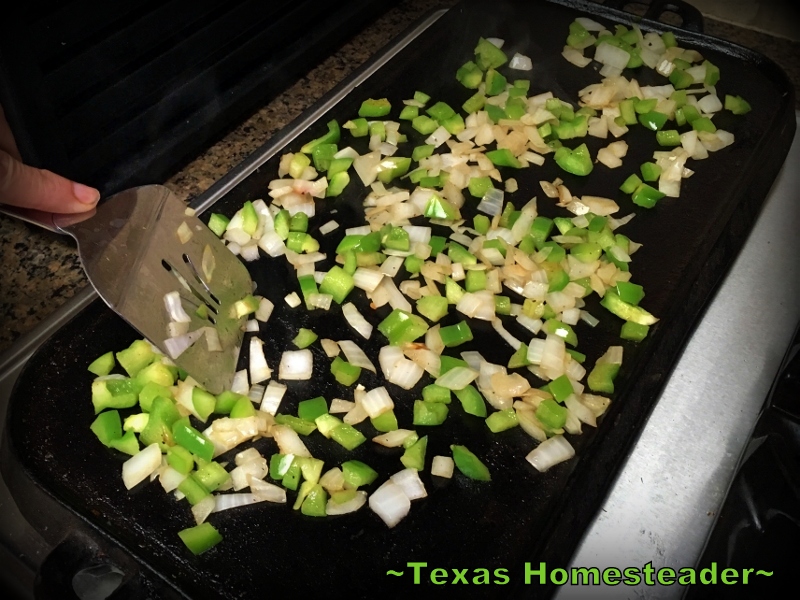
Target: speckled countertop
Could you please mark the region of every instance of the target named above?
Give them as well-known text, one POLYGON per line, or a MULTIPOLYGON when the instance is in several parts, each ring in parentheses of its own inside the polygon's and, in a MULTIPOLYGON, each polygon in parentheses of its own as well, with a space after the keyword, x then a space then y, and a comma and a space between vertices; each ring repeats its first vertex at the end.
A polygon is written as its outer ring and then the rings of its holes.
MULTIPOLYGON (((404 0, 352 39, 275 99, 261 108, 164 183, 185 200, 201 193, 261 146, 335 85, 366 61, 392 39, 431 10, 454 5, 456 0, 404 0)), ((0 353, 6 350, 21 336, 29 331, 88 284, 82 270, 75 245, 70 238, 53 234, 0 214, 0 353)), ((785 70, 795 88, 797 106, 800 110, 800 43, 791 41, 705 18, 705 33, 753 49, 772 59, 785 70)))

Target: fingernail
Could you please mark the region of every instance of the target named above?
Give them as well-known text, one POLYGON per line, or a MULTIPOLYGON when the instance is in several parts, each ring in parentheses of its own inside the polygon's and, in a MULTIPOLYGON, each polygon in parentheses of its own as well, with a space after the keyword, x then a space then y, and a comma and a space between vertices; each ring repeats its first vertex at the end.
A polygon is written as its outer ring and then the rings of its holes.
POLYGON ((75 182, 73 184, 73 192, 76 198, 81 202, 85 204, 96 204, 100 198, 100 194, 98 190, 82 184, 75 182))

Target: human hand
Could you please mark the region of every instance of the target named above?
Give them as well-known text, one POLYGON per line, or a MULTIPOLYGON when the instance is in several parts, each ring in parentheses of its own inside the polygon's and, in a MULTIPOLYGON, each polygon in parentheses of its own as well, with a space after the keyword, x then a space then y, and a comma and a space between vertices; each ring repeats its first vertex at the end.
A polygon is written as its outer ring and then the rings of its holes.
POLYGON ((0 105, 0 204, 33 209, 56 213, 78 213, 91 210, 99 200, 100 194, 97 189, 69 180, 48 170, 40 169, 23 164, 16 142, 0 105))

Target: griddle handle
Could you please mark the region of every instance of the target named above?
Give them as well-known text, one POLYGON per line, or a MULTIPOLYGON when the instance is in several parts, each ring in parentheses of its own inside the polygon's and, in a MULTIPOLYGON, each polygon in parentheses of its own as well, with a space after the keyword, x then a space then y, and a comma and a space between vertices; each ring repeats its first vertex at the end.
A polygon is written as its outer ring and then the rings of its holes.
MULTIPOLYGON (((664 13, 670 12, 676 14, 680 17, 682 22, 679 28, 698 33, 703 33, 704 29, 704 19, 702 13, 694 6, 682 0, 651 0, 643 17, 649 20, 658 22, 664 13)), ((624 11, 626 6, 632 3, 630 0, 605 0, 603 6, 609 7, 617 10, 624 11)))
POLYGON ((145 600, 153 597, 154 592, 165 599, 175 597, 172 590, 168 591, 143 572, 132 558, 118 548, 110 545, 83 531, 74 529, 45 557, 36 575, 33 590, 35 600, 78 600, 89 597, 105 597, 109 600, 145 600))

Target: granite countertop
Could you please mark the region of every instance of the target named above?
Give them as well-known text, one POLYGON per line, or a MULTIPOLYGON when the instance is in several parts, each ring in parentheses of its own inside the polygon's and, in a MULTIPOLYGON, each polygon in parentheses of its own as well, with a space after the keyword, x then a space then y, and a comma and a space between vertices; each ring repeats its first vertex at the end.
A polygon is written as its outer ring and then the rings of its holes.
MULTIPOLYGON (((404 0, 354 37, 274 100, 266 104, 164 183, 186 201, 203 192, 297 117, 307 108, 409 26, 430 11, 455 5, 457 0, 404 0)), ((74 242, 69 238, 45 231, 0 214, 0 266, 3 276, 0 286, 0 354, 88 284, 82 270, 74 242)), ((800 43, 705 18, 705 33, 752 49, 772 59, 785 70, 795 87, 796 107, 800 110, 800 43)))

